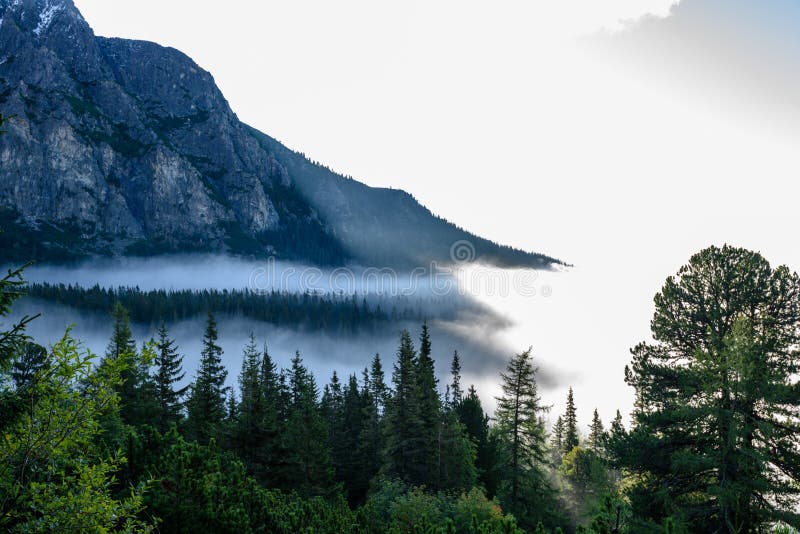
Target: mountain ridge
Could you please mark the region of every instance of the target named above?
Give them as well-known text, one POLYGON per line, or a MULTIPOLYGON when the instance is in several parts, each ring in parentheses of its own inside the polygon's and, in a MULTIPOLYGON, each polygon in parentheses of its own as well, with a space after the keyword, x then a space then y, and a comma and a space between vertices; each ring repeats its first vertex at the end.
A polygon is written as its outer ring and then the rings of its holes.
POLYGON ((549 257, 498 245, 463 230, 436 216, 402 190, 373 188, 314 163, 273 138, 241 122, 210 75, 181 51, 149 42, 96 36, 71 0, 0 0, 0 111, 15 118, 4 126, 8 133, 0 138, 0 228, 0 248, 9 259, 71 260, 94 255, 132 255, 180 252, 219 252, 258 257, 275 256, 321 264, 340 264, 351 261, 378 266, 405 266, 452 261, 451 247, 458 242, 468 241, 472 259, 498 265, 544 268, 561 262, 549 257))

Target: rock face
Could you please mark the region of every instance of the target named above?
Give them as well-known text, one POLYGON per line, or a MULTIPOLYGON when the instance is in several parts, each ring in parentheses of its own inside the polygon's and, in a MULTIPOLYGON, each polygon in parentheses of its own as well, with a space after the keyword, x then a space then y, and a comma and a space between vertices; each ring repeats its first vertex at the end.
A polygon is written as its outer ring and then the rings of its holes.
POLYGON ((402 191, 370 188, 312 163, 238 120, 209 74, 181 52, 147 42, 97 37, 70 0, 0 0, 0 112, 12 118, 5 125, 6 135, 0 137, 0 225, 7 231, 0 235, 0 259, 66 260, 86 255, 148 254, 182 251, 214 251, 261 256, 270 255, 327 264, 350 261, 391 266, 448 258, 452 242, 469 238, 483 258, 498 263, 546 266, 551 258, 500 247, 470 235, 436 217, 402 191))

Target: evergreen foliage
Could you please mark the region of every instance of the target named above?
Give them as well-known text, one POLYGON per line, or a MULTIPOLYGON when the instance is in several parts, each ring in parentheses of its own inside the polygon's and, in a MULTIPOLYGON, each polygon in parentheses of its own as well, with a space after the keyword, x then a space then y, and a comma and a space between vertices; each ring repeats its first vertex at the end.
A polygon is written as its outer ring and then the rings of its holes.
POLYGON ((417 389, 415 385, 416 364, 417 357, 415 348, 409 332, 404 330, 401 334, 399 347, 392 377, 394 392, 387 405, 385 430, 386 436, 385 464, 382 471, 389 476, 396 477, 413 485, 423 484, 429 474, 426 470, 426 462, 419 463, 419 455, 416 449, 419 445, 417 439, 421 425, 418 414, 416 401, 417 389))
POLYGON ((544 469, 546 462, 546 443, 544 426, 541 416, 548 410, 541 403, 535 378, 536 371, 531 360, 531 348, 512 357, 501 377, 501 396, 497 397, 496 422, 502 445, 503 459, 504 484, 501 490, 501 500, 523 525, 533 526, 539 521, 546 520, 549 524, 554 518, 554 495, 544 469))
POLYGON ((213 316, 209 311, 207 319, 199 368, 195 380, 191 386, 187 405, 188 409, 187 428, 188 436, 202 444, 207 444, 213 439, 219 439, 222 435, 223 424, 227 414, 225 400, 227 371, 222 363, 222 348, 217 344, 218 336, 216 322, 213 316))
POLYGON ((590 425, 590 431, 587 439, 587 443, 591 451, 597 455, 600 455, 604 446, 605 436, 605 430, 602 421, 599 416, 597 409, 595 407, 593 414, 592 421, 590 425))
POLYGON ((569 452, 575 447, 579 445, 580 441, 578 432, 577 411, 574 399, 573 389, 570 386, 568 393, 566 407, 566 412, 563 420, 564 428, 562 453, 565 454, 569 452))
POLYGON ((98 285, 88 288, 75 285, 33 283, 25 287, 26 296, 60 304, 83 311, 112 313, 117 304, 123 305, 135 323, 158 325, 163 322, 174 322, 197 317, 209 312, 219 316, 240 316, 281 326, 313 330, 321 330, 344 335, 377 331, 399 321, 420 321, 420 303, 403 297, 388 298, 370 305, 363 299, 359 302, 355 296, 349 297, 316 293, 264 292, 248 290, 154 290, 144 291, 136 287, 103 288, 98 285))
POLYGON ((643 343, 634 347, 632 366, 626 370, 626 381, 636 389, 638 402, 634 415, 635 424, 630 433, 614 441, 619 464, 637 477, 628 494, 639 529, 653 528, 669 520, 677 527, 691 531, 757 532, 779 521, 799 527, 798 500, 800 496, 800 398, 797 394, 799 364, 797 349, 800 338, 800 278, 784 266, 773 268, 761 255, 737 247, 711 247, 696 254, 675 275, 668 278, 655 300, 655 313, 651 324, 654 343, 643 343))
POLYGON ((337 487, 334 481, 334 469, 331 459, 331 453, 328 443, 329 431, 328 424, 321 413, 318 398, 319 394, 314 378, 303 364, 298 351, 292 360, 288 376, 290 387, 289 391, 290 399, 286 429, 286 449, 288 453, 287 465, 288 473, 286 479, 292 481, 292 489, 305 496, 329 496, 337 492, 337 487))
MULTIPOLYGON (((126 309, 113 306, 111 341, 99 362, 67 334, 49 349, 35 344, 24 334, 28 318, 0 333, 0 529, 12 532, 146 532, 155 529, 165 532, 562 532, 766 532, 800 526, 797 504, 800 499, 800 399, 798 392, 800 329, 800 278, 783 267, 773 268, 758 254, 737 248, 711 248, 696 255, 657 294, 652 324, 654 343, 638 344, 624 376, 636 393, 632 425, 626 430, 618 409, 607 432, 595 408, 586 440, 580 444, 574 395, 570 387, 565 412, 557 418, 548 441, 530 348, 512 357, 503 373, 494 420, 485 413, 475 387, 462 391, 461 360, 455 351, 444 395, 438 386, 429 328, 423 324, 418 351, 408 330, 401 333, 390 389, 377 353, 360 376, 334 373, 321 395, 314 377, 296 352, 287 369, 280 369, 252 334, 243 351, 237 391, 228 391, 215 319, 208 315, 199 367, 184 406, 182 357, 163 324, 156 340, 136 347, 126 309)), ((5 316, 24 287, 19 270, 0 280, 0 317, 5 316)))
POLYGON ((165 433, 171 425, 180 423, 183 418, 183 406, 182 399, 189 387, 177 385, 186 377, 182 367, 183 356, 179 354, 174 340, 170 339, 166 326, 162 323, 158 331, 158 340, 155 346, 156 355, 154 360, 155 372, 154 378, 155 384, 156 400, 158 408, 157 427, 161 433, 165 433))
POLYGON ((551 450, 553 455, 554 463, 560 463, 564 447, 565 427, 563 416, 559 415, 552 429, 551 442, 551 450))

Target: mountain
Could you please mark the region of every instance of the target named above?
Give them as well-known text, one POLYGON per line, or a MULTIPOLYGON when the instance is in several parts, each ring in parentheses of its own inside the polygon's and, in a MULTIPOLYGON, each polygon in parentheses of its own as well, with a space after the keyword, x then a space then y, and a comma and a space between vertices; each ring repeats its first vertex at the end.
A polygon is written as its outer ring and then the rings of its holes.
POLYGON ((378 266, 407 266, 451 260, 454 243, 465 257, 500 265, 546 268, 557 261, 549 257, 501 246, 466 232, 433 214, 402 190, 369 187, 314 163, 238 120, 210 75, 180 51, 147 42, 96 36, 70 0, 0 0, 0 112, 13 118, 6 123, 6 135, 0 136, 0 229, 1 260, 65 261, 95 255, 146 255, 174 252, 221 252, 258 257, 275 256, 324 264, 340 264, 351 261, 378 266))

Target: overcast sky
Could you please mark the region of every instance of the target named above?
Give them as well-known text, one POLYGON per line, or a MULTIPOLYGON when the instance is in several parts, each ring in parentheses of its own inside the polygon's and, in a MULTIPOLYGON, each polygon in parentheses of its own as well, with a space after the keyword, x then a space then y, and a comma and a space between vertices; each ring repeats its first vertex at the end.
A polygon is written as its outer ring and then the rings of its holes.
POLYGON ((520 322, 507 339, 521 350, 532 344, 541 366, 563 370, 564 383, 544 395, 560 411, 568 383, 572 383, 585 421, 595 403, 607 422, 617 407, 629 410, 632 394, 621 379, 629 348, 647 336, 653 296, 665 279, 705 245, 729 243, 761 250, 770 261, 799 269, 796 142, 798 71, 798 10, 790 0, 684 0, 679 4, 666 0, 560 0, 556 2, 451 2, 301 1, 281 2, 154 0, 74 0, 99 35, 147 39, 182 50, 212 73, 239 118, 336 170, 370 184, 407 189, 433 211, 477 233, 500 242, 553 255, 576 265, 570 273, 542 275, 541 284, 553 289, 550 297, 488 299, 520 322))

